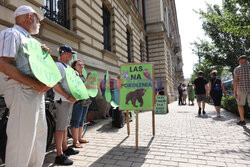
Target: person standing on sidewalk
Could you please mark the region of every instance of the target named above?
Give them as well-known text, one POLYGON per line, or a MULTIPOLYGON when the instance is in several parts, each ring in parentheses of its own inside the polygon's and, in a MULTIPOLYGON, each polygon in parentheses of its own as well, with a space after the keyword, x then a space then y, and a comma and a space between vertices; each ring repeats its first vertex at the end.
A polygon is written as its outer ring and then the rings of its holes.
POLYGON ((248 63, 247 56, 243 55, 238 58, 239 66, 234 69, 234 96, 238 103, 238 108, 240 116, 240 120, 237 124, 242 126, 246 125, 245 119, 244 116, 244 106, 246 103, 246 99, 248 99, 248 104, 250 107, 250 64, 248 63))
POLYGON ((182 86, 183 102, 183 105, 186 105, 186 101, 188 93, 187 88, 185 83, 183 83, 182 86))
POLYGON ((201 102, 202 104, 202 113, 205 114, 206 114, 205 110, 205 106, 206 96, 208 96, 208 87, 207 85, 208 81, 203 78, 203 71, 198 71, 198 79, 197 77, 194 81, 195 92, 197 100, 198 105, 199 107, 198 111, 198 115, 201 115, 201 102))
MULTIPOLYGON (((29 39, 33 39, 31 35, 39 34, 40 22, 43 18, 34 9, 29 6, 20 6, 14 11, 15 25, 11 28, 7 28, 0 33, 0 72, 3 72, 8 83, 5 89, 4 98, 5 98, 5 102, 10 111, 6 132, 8 137, 6 151, 5 167, 23 167, 32 166, 41 167, 43 163, 45 155, 47 135, 47 126, 45 112, 44 92, 45 92, 51 88, 36 79, 30 67, 29 62, 28 55, 24 53, 23 46, 26 46, 29 39)), ((42 45, 43 50, 50 52, 50 49, 44 45, 42 45)))
POLYGON ((188 97, 189 105, 195 105, 194 104, 194 98, 195 94, 194 89, 192 84, 188 84, 188 97), (191 104, 190 103, 191 100, 191 104))
POLYGON ((177 89, 178 89, 179 97, 178 105, 179 103, 179 105, 183 105, 183 99, 182 101, 183 92, 182 87, 182 83, 180 83, 177 89))
POLYGON ((77 101, 73 96, 71 93, 67 82, 65 69, 68 68, 72 68, 67 64, 72 60, 73 56, 76 52, 72 50, 72 48, 66 45, 62 45, 59 50, 60 57, 58 62, 56 64, 61 74, 62 78, 54 87, 55 92, 56 122, 55 140, 57 153, 57 157, 55 159, 55 164, 62 165, 72 165, 73 161, 67 158, 69 157, 66 156, 78 154, 80 152, 76 150, 67 146, 67 128, 69 125, 71 117, 73 106, 73 104, 77 101))
POLYGON ((224 92, 224 96, 226 96, 226 93, 222 82, 219 78, 215 77, 217 76, 217 72, 218 71, 214 70, 210 73, 211 80, 210 78, 209 85, 209 95, 210 95, 212 99, 217 113, 217 117, 220 117, 220 112, 222 96, 222 92, 224 92))
MULTIPOLYGON (((90 99, 86 99, 84 100, 80 100, 75 103, 74 104, 73 108, 71 122, 70 120, 71 126, 71 131, 73 139, 73 146, 76 148, 80 148, 84 147, 80 144, 83 143, 89 143, 89 141, 82 138, 83 126, 85 122, 86 117, 88 112, 89 105, 91 104, 91 100, 90 99)), ((83 74, 84 64, 80 59, 73 61, 72 65, 71 66, 76 72, 76 73, 81 79, 84 84, 86 81, 86 79, 83 74)))

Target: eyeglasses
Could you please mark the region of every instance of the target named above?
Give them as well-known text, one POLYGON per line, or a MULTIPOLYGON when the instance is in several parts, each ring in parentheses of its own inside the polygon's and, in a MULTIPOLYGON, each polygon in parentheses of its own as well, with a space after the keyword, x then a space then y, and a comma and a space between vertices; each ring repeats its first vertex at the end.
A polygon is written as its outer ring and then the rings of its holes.
POLYGON ((76 64, 76 65, 84 67, 84 64, 76 64))

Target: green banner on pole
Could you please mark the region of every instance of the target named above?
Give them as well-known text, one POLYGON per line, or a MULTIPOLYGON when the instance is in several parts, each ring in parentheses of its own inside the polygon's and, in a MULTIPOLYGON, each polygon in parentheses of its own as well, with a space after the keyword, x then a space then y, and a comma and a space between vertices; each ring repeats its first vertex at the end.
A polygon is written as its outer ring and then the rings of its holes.
POLYGON ((107 102, 110 102, 111 100, 111 96, 110 85, 109 74, 107 69, 106 73, 106 77, 105 92, 105 98, 107 102))
POLYGON ((153 65, 148 63, 136 64, 137 63, 133 64, 126 64, 121 66, 121 78, 120 99, 120 110, 153 110, 154 92, 154 86, 153 79, 154 81, 153 69, 153 65))
POLYGON ((54 61, 48 52, 42 49, 41 47, 41 43, 36 40, 32 38, 27 41, 27 45, 23 47, 24 53, 28 54, 29 56, 29 63, 32 71, 35 77, 41 82, 48 86, 52 87, 62 78, 60 73, 54 61))
POLYGON ((90 97, 96 97, 98 92, 98 73, 96 71, 92 71, 94 72, 91 72, 89 76, 87 78, 86 82, 86 86, 88 90, 88 93, 90 97))
POLYGON ((155 96, 156 103, 155 104, 155 114, 166 114, 167 112, 167 96, 162 96, 158 95, 160 96, 155 96))
POLYGON ((70 67, 69 67, 65 68, 67 82, 70 90, 75 99, 79 99, 80 100, 89 98, 88 92, 86 88, 84 83, 83 82, 80 78, 80 77, 76 75, 76 73, 74 69, 70 67))

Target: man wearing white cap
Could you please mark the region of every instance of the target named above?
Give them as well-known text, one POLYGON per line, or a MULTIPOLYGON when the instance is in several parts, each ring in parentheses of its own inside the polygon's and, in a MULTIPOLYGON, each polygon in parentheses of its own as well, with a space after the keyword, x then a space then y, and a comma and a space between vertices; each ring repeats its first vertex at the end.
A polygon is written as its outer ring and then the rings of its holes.
MULTIPOLYGON (((42 18, 43 17, 38 14, 29 6, 20 6, 15 10, 14 15, 16 24, 11 28, 3 30, 0 34, 0 72, 3 72, 6 76, 5 78, 8 83, 4 95, 6 104, 10 111, 10 114, 6 130, 8 138, 6 150, 6 167, 41 167, 43 163, 46 149, 47 128, 45 112, 44 93, 51 87, 48 87, 36 79, 30 68, 28 56, 23 50, 23 46, 27 45, 27 40, 31 38, 31 35, 39 33, 40 23, 39 23, 42 18)), ((43 49, 50 52, 49 48, 43 45, 43 49)))

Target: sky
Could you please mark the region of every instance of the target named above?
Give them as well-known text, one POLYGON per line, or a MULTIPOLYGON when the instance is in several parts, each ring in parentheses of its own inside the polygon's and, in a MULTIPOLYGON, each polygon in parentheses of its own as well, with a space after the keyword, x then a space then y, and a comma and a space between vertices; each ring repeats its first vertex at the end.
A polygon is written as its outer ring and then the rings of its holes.
POLYGON ((217 4, 221 6, 222 2, 222 0, 175 0, 176 6, 179 31, 181 37, 182 53, 183 61, 184 67, 183 65, 184 78, 190 78, 193 72, 193 65, 198 62, 198 57, 192 53, 192 47, 194 47, 190 44, 199 38, 202 39, 207 38, 202 28, 202 23, 200 19, 198 18, 201 17, 192 10, 194 10, 198 11, 199 9, 203 9, 205 12, 207 8, 206 3, 206 2, 210 4, 217 4))

